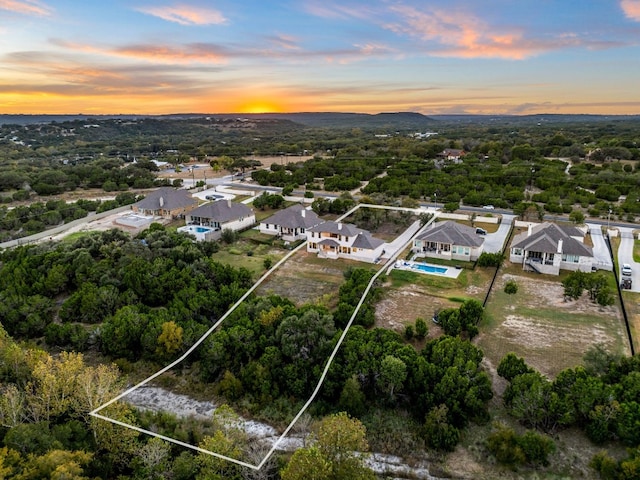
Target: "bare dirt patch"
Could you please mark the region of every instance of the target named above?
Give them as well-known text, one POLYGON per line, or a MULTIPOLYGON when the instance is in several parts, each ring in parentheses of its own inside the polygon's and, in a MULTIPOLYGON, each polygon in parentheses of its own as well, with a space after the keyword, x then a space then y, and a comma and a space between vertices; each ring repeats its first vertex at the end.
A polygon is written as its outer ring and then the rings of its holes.
POLYGON ((415 285, 408 285, 398 289, 385 289, 384 298, 376 304, 375 321, 376 326, 395 331, 403 335, 406 325, 414 324, 416 318, 422 318, 428 321, 430 336, 436 336, 442 329, 430 321, 434 312, 441 309, 455 307, 460 305, 444 298, 432 296, 422 287, 415 285))
POLYGON ((291 258, 268 278, 258 289, 257 293, 261 295, 274 294, 288 298, 298 305, 310 303, 320 303, 329 307, 336 306, 339 287, 344 281, 344 271, 351 265, 359 264, 342 259, 338 261, 317 258, 316 254, 300 251, 291 258))
POLYGON ((617 305, 603 307, 591 302, 586 294, 576 301, 565 301, 560 280, 549 280, 505 273, 497 279, 487 306, 489 321, 482 329, 477 342, 493 365, 497 366, 501 359, 506 353, 513 352, 524 358, 527 363, 549 377, 553 377, 563 369, 580 365, 585 352, 593 345, 602 344, 613 353, 626 353, 628 349, 621 312, 617 305), (507 295, 502 291, 507 280, 515 280, 519 291, 514 295, 507 295))

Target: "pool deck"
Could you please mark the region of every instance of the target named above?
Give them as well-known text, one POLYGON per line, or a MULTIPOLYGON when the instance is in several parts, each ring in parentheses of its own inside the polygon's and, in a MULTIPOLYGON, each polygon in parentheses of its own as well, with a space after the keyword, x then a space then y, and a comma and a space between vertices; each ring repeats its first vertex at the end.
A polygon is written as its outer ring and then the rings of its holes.
POLYGON ((411 271, 413 272, 441 277, 456 279, 459 275, 463 268, 458 268, 433 264, 431 264, 424 262, 419 262, 403 260, 398 260, 394 265, 395 269, 411 271), (425 265, 430 266, 436 268, 446 268, 446 272, 442 273, 434 272, 428 272, 411 267, 416 264, 425 265))

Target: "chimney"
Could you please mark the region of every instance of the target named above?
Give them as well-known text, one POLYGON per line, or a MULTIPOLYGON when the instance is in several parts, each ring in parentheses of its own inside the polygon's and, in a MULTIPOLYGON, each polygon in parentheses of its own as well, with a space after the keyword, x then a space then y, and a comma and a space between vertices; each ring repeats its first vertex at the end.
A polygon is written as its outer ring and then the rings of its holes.
POLYGON ((164 205, 164 198, 161 196, 159 199, 159 206, 162 208, 164 205))
POLYGON ((529 223, 528 228, 528 235, 527 235, 528 237, 531 236, 532 232, 532 225, 533 224, 529 223))
POLYGON ((342 230, 342 223, 338 222, 337 227, 338 225, 338 230, 342 230))
POLYGON ((227 203, 229 210, 231 207, 231 203, 232 203, 230 199, 229 200, 228 198, 227 203))
POLYGON ((561 252, 562 254, 563 246, 563 241, 561 238, 558 242, 557 252, 560 254, 561 252))
POLYGON ((303 209, 301 212, 302 219, 303 218, 307 217, 306 216, 306 209, 303 209))

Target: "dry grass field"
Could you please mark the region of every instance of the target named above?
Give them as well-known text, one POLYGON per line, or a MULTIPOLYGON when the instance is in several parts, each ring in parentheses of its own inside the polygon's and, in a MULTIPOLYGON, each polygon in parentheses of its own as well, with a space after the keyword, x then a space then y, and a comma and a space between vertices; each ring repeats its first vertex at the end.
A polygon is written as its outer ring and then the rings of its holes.
POLYGON ((564 301, 561 278, 523 273, 519 267, 506 265, 500 272, 488 301, 486 312, 486 323, 480 327, 481 334, 476 342, 484 351, 488 362, 495 367, 506 353, 513 352, 525 359, 527 363, 549 377, 553 377, 563 369, 580 365, 585 352, 593 345, 604 344, 610 352, 618 354, 629 354, 629 347, 619 302, 606 308, 591 302, 586 294, 576 301, 564 301), (518 285, 518 292, 512 296, 503 292, 506 280, 515 280, 518 285))

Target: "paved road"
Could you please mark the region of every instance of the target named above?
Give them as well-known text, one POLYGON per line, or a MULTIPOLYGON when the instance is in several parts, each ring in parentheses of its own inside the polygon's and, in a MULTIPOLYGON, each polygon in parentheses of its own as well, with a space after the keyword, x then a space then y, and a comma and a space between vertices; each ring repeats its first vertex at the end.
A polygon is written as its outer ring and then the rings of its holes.
POLYGON ((603 270, 612 271, 613 269, 613 264, 610 253, 603 236, 601 226, 593 223, 587 223, 593 244, 593 252, 596 263, 596 267, 603 270))
MULTIPOLYGON (((640 292, 640 263, 634 262, 633 258, 634 236, 633 238, 632 228, 624 227, 619 228, 621 240, 617 254, 618 255, 619 269, 624 262, 630 264, 633 270, 632 277, 632 287, 631 291, 636 292, 640 292)), ((621 274, 618 270, 619 278, 621 278, 621 274)))

